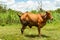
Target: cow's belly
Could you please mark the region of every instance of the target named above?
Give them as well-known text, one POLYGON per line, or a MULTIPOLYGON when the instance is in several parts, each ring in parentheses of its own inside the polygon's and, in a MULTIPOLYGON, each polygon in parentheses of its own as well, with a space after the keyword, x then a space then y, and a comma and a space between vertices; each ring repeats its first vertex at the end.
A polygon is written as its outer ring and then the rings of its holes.
POLYGON ((28 26, 37 26, 37 24, 31 23, 33 24, 28 24, 28 26))
POLYGON ((41 29, 46 23, 47 22, 41 23, 40 22, 39 26, 37 22, 30 22, 27 24, 30 28, 32 26, 36 26, 36 27, 40 26, 41 29))
POLYGON ((37 23, 35 22, 30 22, 29 21, 28 26, 37 26, 37 23))

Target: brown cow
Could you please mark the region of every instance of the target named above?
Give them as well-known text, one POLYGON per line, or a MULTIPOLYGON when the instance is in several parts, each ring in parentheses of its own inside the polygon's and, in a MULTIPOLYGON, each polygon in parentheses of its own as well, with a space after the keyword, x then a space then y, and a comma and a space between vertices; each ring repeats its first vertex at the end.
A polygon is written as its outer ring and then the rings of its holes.
POLYGON ((42 27, 46 24, 47 20, 52 19, 53 19, 53 18, 50 13, 51 12, 46 11, 46 14, 42 15, 43 14, 35 14, 28 12, 27 12, 20 16, 21 15, 18 15, 20 19, 22 26, 21 32, 23 35, 23 32, 27 25, 28 26, 31 28, 32 26, 36 26, 38 29, 39 36, 40 36, 40 32, 42 27))

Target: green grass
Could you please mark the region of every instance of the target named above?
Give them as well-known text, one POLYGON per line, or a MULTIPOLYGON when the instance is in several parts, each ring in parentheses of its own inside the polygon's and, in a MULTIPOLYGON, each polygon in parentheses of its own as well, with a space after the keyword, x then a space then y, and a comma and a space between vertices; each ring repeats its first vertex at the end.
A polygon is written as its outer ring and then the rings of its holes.
POLYGON ((38 33, 37 28, 33 26, 31 29, 28 27, 26 28, 23 35, 22 35, 20 31, 21 29, 21 24, 15 25, 17 24, 3 26, 0 26, 0 40, 60 40, 60 23, 55 23, 51 24, 52 23, 48 24, 42 28, 41 32, 42 36, 40 37, 38 37, 38 33))

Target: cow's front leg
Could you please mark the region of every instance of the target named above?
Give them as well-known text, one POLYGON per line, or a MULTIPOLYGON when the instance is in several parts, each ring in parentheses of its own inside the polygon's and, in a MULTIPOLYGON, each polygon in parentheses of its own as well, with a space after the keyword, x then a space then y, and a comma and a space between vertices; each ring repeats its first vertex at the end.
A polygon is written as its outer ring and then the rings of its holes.
POLYGON ((27 27, 23 25, 21 29, 21 32, 23 35, 24 29, 27 27))
POLYGON ((32 28, 32 26, 29 26, 29 28, 32 28))
POLYGON ((38 32, 39 38, 41 35, 41 29, 39 25, 38 27, 38 32))

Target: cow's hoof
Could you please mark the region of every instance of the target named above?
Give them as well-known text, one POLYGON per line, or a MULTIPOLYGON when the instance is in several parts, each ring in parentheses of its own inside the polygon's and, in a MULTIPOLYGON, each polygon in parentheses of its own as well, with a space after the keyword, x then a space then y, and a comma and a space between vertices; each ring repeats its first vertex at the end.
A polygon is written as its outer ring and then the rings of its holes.
POLYGON ((23 34, 23 31, 21 29, 21 34, 23 34))
POLYGON ((41 35, 37 35, 40 37, 41 37, 41 35))
POLYGON ((32 26, 28 26, 31 28, 32 28, 32 26))

